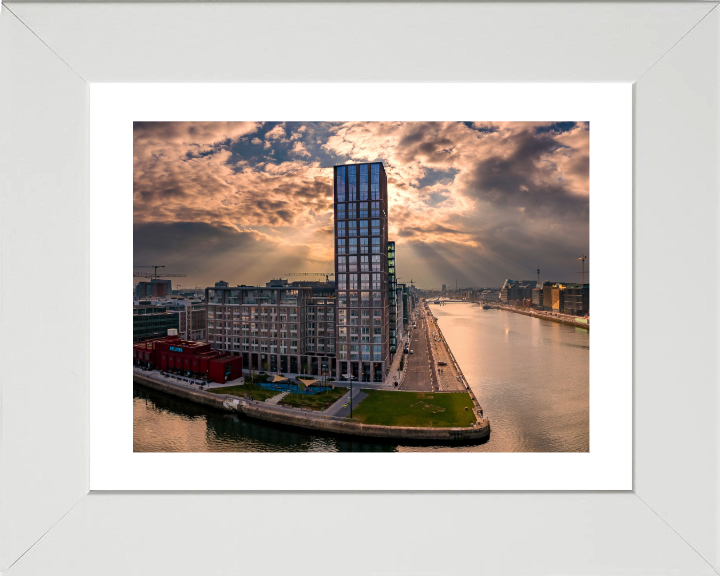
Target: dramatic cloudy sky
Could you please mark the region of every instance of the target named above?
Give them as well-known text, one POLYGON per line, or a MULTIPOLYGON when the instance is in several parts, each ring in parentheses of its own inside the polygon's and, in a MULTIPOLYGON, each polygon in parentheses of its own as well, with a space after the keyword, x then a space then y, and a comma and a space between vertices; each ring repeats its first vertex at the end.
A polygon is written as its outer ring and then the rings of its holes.
POLYGON ((289 272, 333 272, 333 244, 332 165, 383 160, 388 174, 390 238, 396 240, 398 275, 406 282, 412 278, 417 286, 438 287, 442 284, 468 286, 500 286, 505 278, 534 279, 539 264, 542 280, 580 281, 578 257, 589 250, 589 125, 584 122, 434 122, 219 122, 136 123, 134 127, 134 255, 135 265, 166 265, 164 271, 188 274, 178 282, 183 286, 210 285, 221 279, 235 284, 259 284, 289 272))

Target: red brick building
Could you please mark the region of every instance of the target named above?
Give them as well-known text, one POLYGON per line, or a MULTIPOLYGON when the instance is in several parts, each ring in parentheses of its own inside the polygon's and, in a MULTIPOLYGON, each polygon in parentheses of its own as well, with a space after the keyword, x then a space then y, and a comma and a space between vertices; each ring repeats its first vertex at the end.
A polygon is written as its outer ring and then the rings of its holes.
POLYGON ((242 356, 230 356, 218 350, 212 350, 210 344, 205 342, 197 342, 181 340, 178 336, 169 336, 150 340, 133 344, 133 365, 154 368, 162 371, 179 372, 191 376, 207 376, 209 381, 221 383, 238 378, 242 375, 242 356))

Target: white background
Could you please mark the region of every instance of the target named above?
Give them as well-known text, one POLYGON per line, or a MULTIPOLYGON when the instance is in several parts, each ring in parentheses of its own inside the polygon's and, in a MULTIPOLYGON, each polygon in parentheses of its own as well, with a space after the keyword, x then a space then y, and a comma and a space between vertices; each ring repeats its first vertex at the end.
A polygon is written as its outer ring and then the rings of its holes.
MULTIPOLYGON (((632 301, 616 296, 618 280, 630 291, 632 274, 632 87, 628 84, 598 84, 376 85, 368 84, 162 85, 94 84, 91 93, 91 490, 436 490, 481 489, 504 490, 628 490, 632 488, 632 301), (132 453, 131 364, 116 361, 131 340, 131 324, 119 303, 127 300, 127 285, 118 280, 119 271, 132 269, 132 129, 134 120, 259 121, 271 119, 287 121, 347 120, 590 121, 590 226, 593 269, 593 320, 590 354, 590 454, 497 453, 404 453, 400 454, 348 453, 132 453)), ((492 422, 493 406, 485 406, 492 422)))

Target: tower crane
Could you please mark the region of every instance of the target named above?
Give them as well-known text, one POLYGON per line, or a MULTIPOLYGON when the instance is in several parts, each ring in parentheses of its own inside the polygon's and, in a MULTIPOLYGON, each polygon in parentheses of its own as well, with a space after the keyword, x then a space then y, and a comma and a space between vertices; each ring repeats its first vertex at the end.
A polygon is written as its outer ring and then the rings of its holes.
POLYGON ((587 258, 587 256, 583 254, 584 255, 576 260, 582 260, 582 272, 575 272, 577 273, 581 273, 582 275, 582 284, 586 283, 585 282, 585 262, 587 258))
POLYGON ((163 274, 158 274, 156 269, 161 268, 166 266, 163 265, 138 265, 133 268, 152 268, 154 269, 153 273, 134 272, 132 277, 142 277, 152 279, 171 277, 186 277, 186 274, 173 274, 169 273, 163 274))

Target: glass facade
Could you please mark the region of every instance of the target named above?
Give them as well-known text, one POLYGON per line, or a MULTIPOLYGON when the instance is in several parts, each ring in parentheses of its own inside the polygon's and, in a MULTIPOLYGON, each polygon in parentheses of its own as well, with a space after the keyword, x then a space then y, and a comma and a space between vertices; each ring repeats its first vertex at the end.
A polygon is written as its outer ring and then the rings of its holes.
POLYGON ((362 380, 382 381, 388 368, 389 354, 389 309, 387 247, 387 176, 381 162, 335 167, 335 259, 337 324, 336 329, 338 369, 340 374, 350 373, 362 380))

